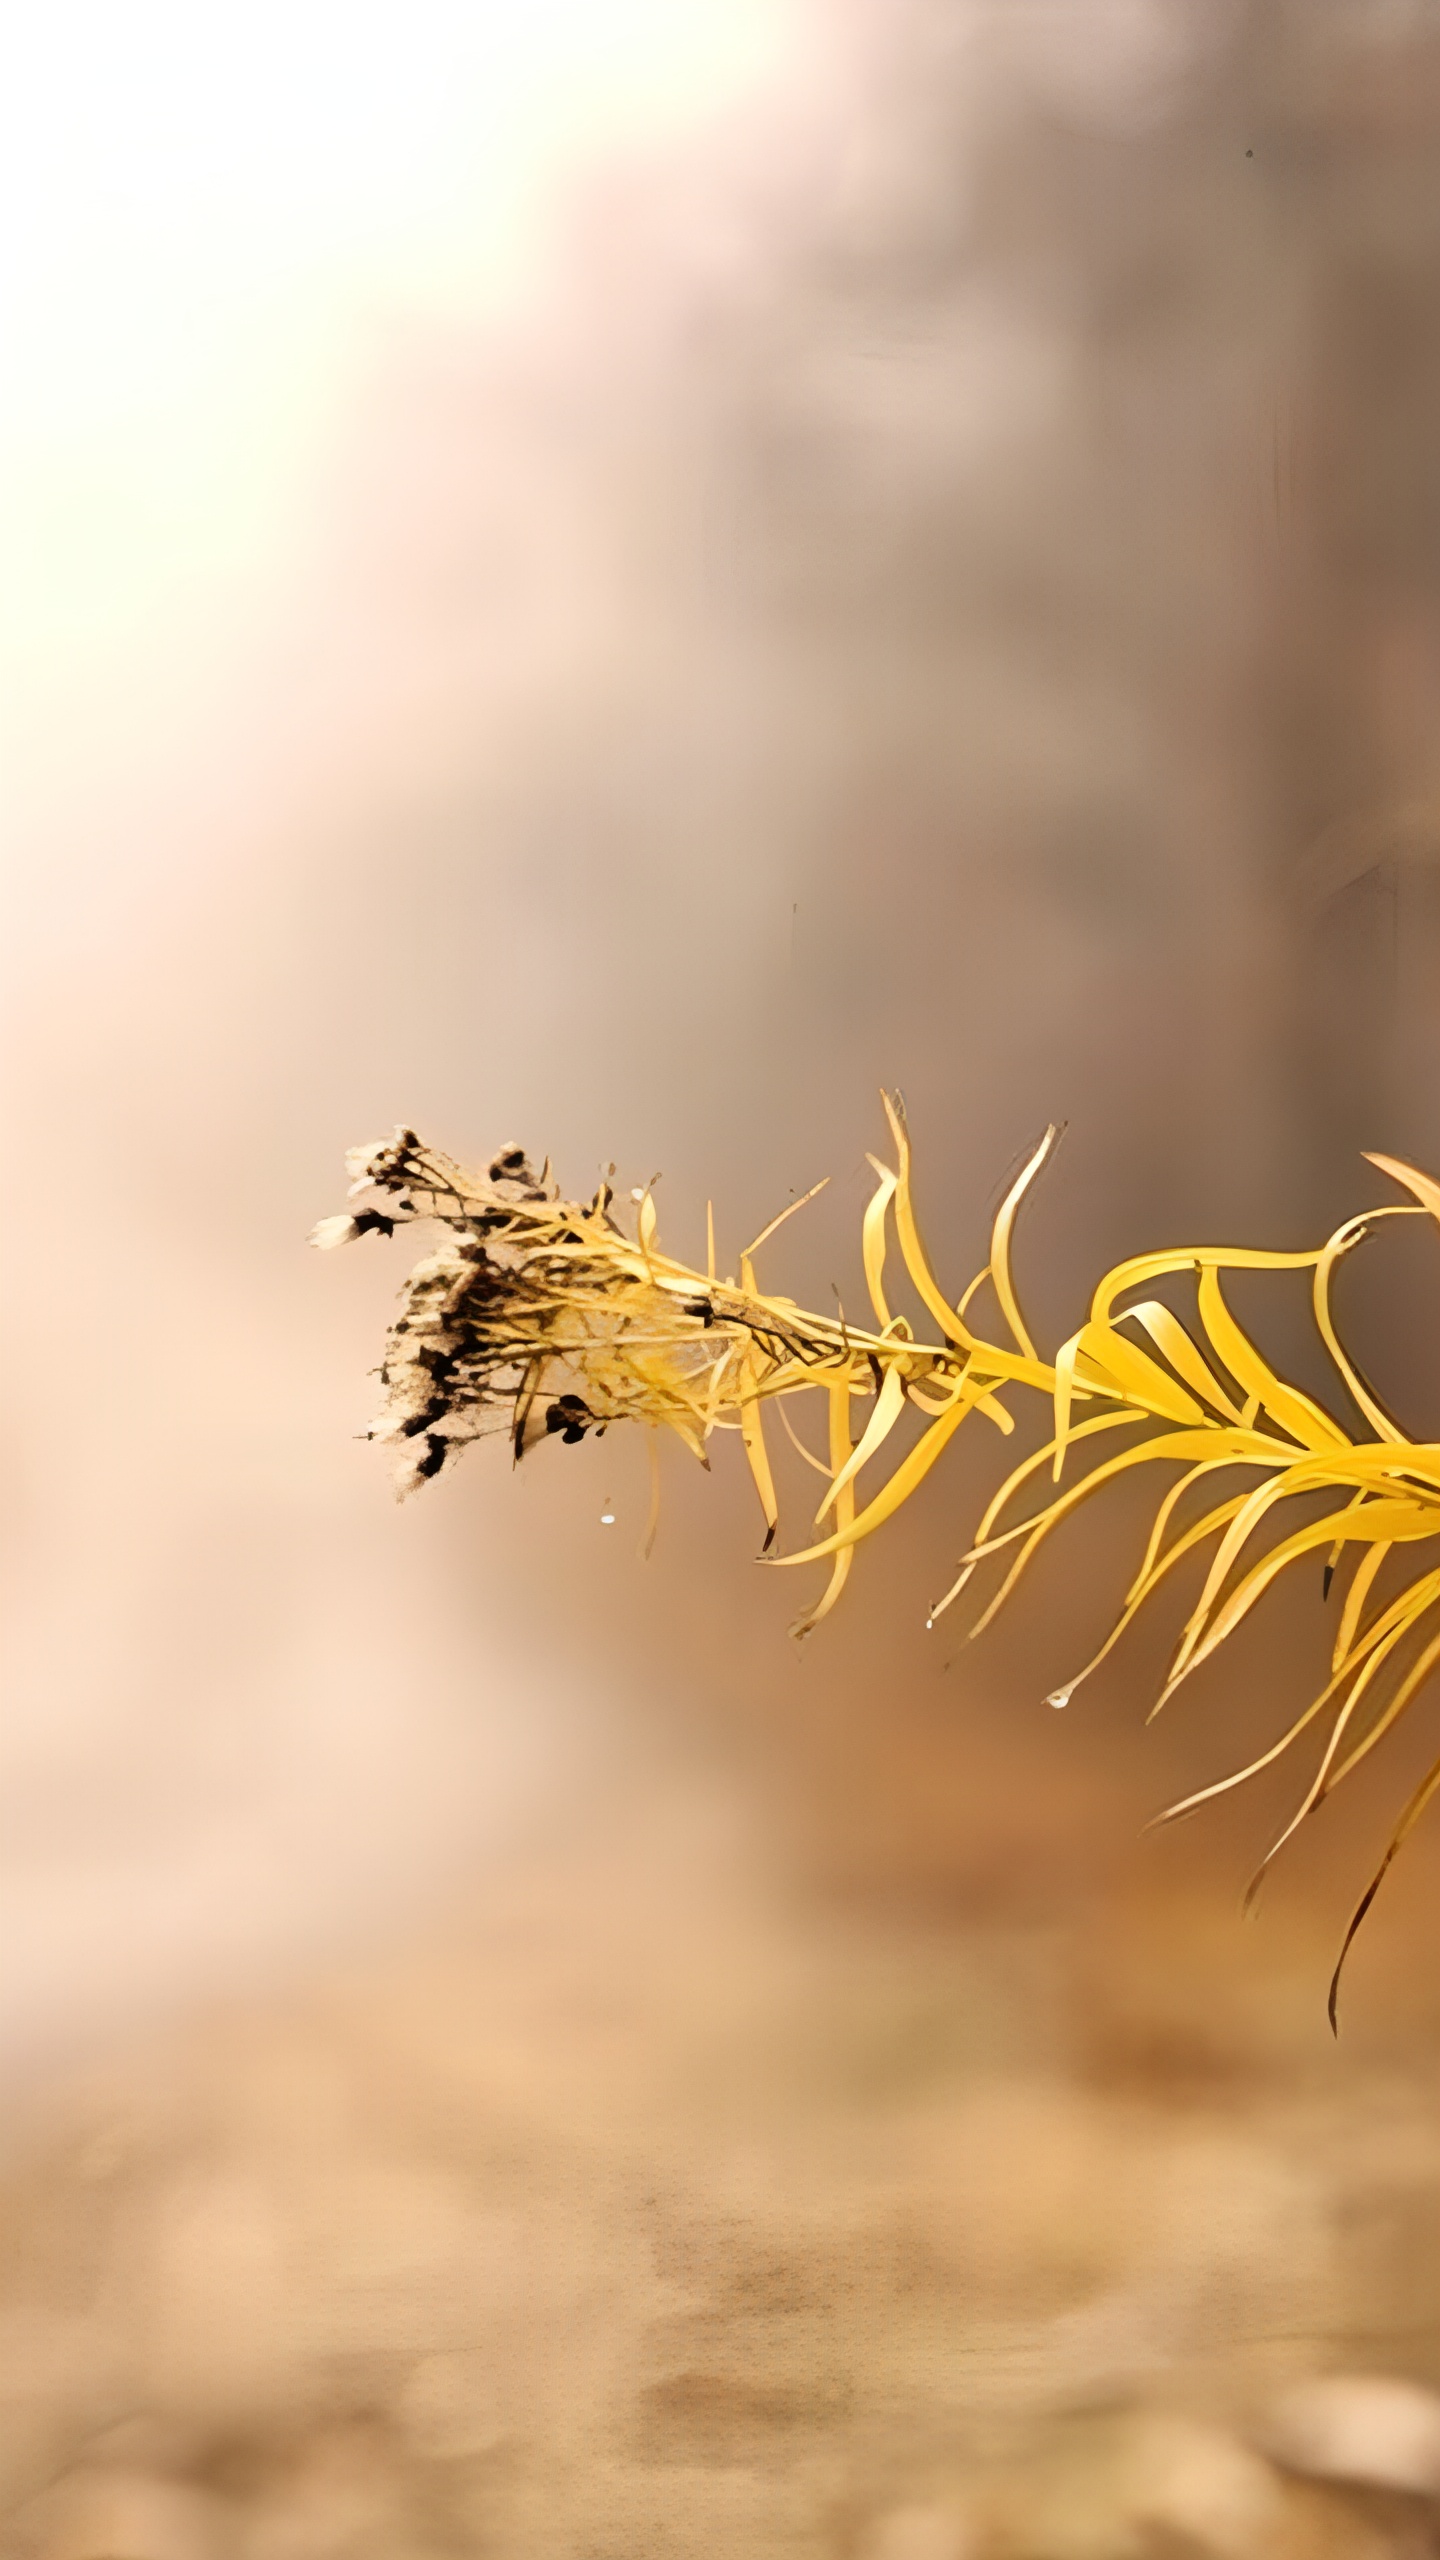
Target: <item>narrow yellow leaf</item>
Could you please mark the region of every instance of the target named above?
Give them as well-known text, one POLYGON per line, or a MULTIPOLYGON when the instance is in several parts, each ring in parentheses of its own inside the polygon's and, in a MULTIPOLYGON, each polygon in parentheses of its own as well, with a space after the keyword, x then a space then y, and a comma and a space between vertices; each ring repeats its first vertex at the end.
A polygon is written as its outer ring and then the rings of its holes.
MULTIPOLYGON (((847 1544, 835 1554, 827 1583, 818 1601, 792 1624, 790 1633, 798 1639, 804 1637, 831 1611, 842 1592, 852 1567, 855 1550, 853 1544, 847 1544)), ((843 1475, 850 1449, 849 1385, 848 1381, 832 1384, 829 1393, 829 1450, 831 1466, 839 1477, 843 1475)), ((842 1532, 853 1526, 855 1495, 853 1480, 842 1484, 836 1498, 837 1526, 842 1532)))
POLYGON ((1009 1260, 1010 1240, 1015 1218, 1024 1195, 1052 1151, 1060 1132, 1053 1123, 1046 1131, 1002 1201, 993 1226, 989 1269, 1003 1315, 1021 1351, 1033 1359, 1038 1356, 1021 1314, 1012 1281, 1009 1260))
POLYGON ((800 1552, 771 1559, 777 1565, 789 1566, 815 1561, 862 1540, 889 1519, 924 1479, 974 1404, 974 1395, 962 1389, 945 1415, 934 1421, 891 1476, 884 1488, 847 1529, 839 1530, 826 1539, 800 1552))
POLYGON ((1392 1207, 1361 1214, 1345 1222, 1329 1239, 1317 1262, 1312 1289, 1312 1300, 1317 1324, 1327 1348, 1355 1403, 1383 1440, 1402 1444, 1406 1435, 1390 1417, 1341 1344, 1333 1319, 1330 1302, 1331 1284, 1336 1263, 1366 1236, 1372 1222, 1383 1217, 1422 1214, 1415 1209, 1392 1207))
POLYGON ((1179 1377, 1205 1402, 1237 1424, 1243 1421, 1242 1411, 1225 1392, 1184 1327, 1169 1308, 1159 1301, 1145 1301, 1124 1310, 1115 1323, 1132 1319, 1142 1324, 1179 1377))
POLYGON ((889 1206, 897 1188, 897 1176, 871 1156, 870 1161, 879 1176, 877 1187, 865 1210, 862 1223, 862 1258, 868 1293, 877 1320, 883 1331, 892 1321, 883 1286, 883 1275, 886 1256, 886 1219, 889 1206))
POLYGON ((841 1491, 854 1480, 884 1442, 905 1408, 904 1379, 897 1368, 891 1368, 885 1375, 873 1412, 860 1441, 847 1458, 841 1473, 827 1491, 814 1516, 814 1524, 818 1526, 841 1491))
POLYGON ((1340 1618, 1331 1665, 1337 1670, 1350 1651, 1366 1598, 1375 1578, 1391 1548, 1391 1541, 1377 1541, 1361 1558, 1351 1582, 1340 1618))
POLYGON ((1240 1386, 1257 1397, 1272 1419, 1308 1448, 1346 1446, 1346 1435, 1314 1401, 1278 1378, 1233 1318, 1221 1294, 1216 1264, 1207 1260, 1201 1267, 1197 1295, 1201 1317, 1214 1350, 1240 1386))
MULTIPOLYGON (((1338 2034, 1338 1993, 1343 1969, 1357 1933, 1371 1907, 1393 1860, 1440 1789, 1440 1758, 1437 1759, 1409 1800, 1375 1873, 1348 1925, 1330 1985, 1328 2010, 1332 2031, 1338 2034)), ((1440 1638, 1436 1638, 1433 1654, 1440 1655, 1440 1638)))
POLYGON ((751 1259, 761 1246, 768 1241, 783 1224, 816 1197, 827 1186, 829 1179, 828 1175, 817 1181, 806 1193, 790 1203, 773 1218, 760 1232, 747 1249, 746 1260, 751 1259))
POLYGON ((1412 1193, 1417 1202, 1440 1224, 1440 1183, 1404 1162, 1384 1154, 1367 1152, 1366 1159, 1412 1193))
POLYGON ((910 1184, 911 1149, 903 1114, 897 1098, 882 1093, 882 1100, 897 1149, 899 1164, 895 1196, 896 1228, 903 1258, 915 1289, 948 1340, 968 1349, 974 1340, 938 1285, 921 1242, 914 1212, 910 1184))

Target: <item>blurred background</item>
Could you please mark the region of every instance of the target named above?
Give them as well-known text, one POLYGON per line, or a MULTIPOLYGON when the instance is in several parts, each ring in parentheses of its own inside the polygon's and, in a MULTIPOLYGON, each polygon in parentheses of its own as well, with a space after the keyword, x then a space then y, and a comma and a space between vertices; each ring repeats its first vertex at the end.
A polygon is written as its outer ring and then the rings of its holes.
MULTIPOLYGON (((1420 2549, 1440 2475, 1440 1988, 1430 1961, 1440 1861, 1420 1836, 1359 1945, 1338 2049, 1323 2006, 1337 1936, 1426 1748, 1428 1707, 1325 1815, 1242 1926, 1238 1893, 1294 1791, 1283 1778, 1158 1841, 1147 1816, 1259 1747, 1322 1678, 1331 1632, 1313 1591, 1278 1596, 1242 1648, 1145 1730, 1180 1599, 1059 1719, 1039 1703, 1105 1632, 1143 1526, 1123 1502, 1077 1529, 980 1646, 923 1623, 995 1478, 995 1443, 965 1448, 858 1562, 842 1611, 795 1653, 796 1578, 757 1574, 754 1496, 728 1444, 707 1478, 675 1450, 648 1565, 643 1450, 547 1446, 516 1475, 495 1448, 398 1511, 365 1427, 399 1251, 307 1256, 305 1232, 342 1197, 341 1151, 405 1119, 462 1158, 519 1138, 576 1192, 656 1175, 665 1244, 698 1259, 713 1195, 722 1260, 823 1172, 831 1188, 766 1250, 770 1286, 852 1299, 882 1081, 905 1089, 935 1261, 961 1286, 1015 1165, 1052 1117, 1067 1141, 1026 1210, 1017 1260, 1036 1332, 1053 1344, 1106 1264, 1156 1242, 1306 1244, 1387 1189, 1360 1149, 1440 1162, 1440 10, 1407 0, 480 0, 210 11, 62 3, 6 22, 1 70, 7 1219, 0 2416, 6 2549, 36 2560, 261 2560, 813 2552, 890 2560, 1420 2549), (1283 2400, 1323 2378, 1403 2395, 1321 2420, 1283 2400)), ((1401 1229, 1345 1275, 1341 1312, 1372 1375, 1419 1435, 1440 1431, 1435 1241, 1401 1229)), ((1305 1382, 1324 1388, 1303 1310, 1277 1281, 1236 1301, 1305 1382)))

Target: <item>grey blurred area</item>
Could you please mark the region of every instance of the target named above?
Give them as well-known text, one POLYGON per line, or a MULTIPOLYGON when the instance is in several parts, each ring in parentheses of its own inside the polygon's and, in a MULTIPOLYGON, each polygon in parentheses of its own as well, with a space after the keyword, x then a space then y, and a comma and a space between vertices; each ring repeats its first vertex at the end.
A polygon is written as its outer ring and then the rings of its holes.
MULTIPOLYGON (((1254 1752, 1322 1678, 1331 1631, 1314 1592, 1276 1598, 1237 1662, 1144 1730, 1174 1624, 1146 1628, 1064 1717, 1038 1703, 1105 1632, 1144 1529, 1123 1501, 1075 1534, 980 1647, 924 1625, 998 1468, 978 1442, 861 1556, 843 1607, 798 1656, 784 1638, 798 1577, 757 1571, 754 1497, 727 1447, 707 1477, 674 1451, 649 1564, 643 1451, 490 1448, 398 1510, 364 1440, 396 1248, 307 1257, 306 1228, 341 1199, 341 1150, 404 1119, 462 1158, 517 1137, 578 1192, 655 1177, 664 1242, 699 1259, 712 1198, 723 1260, 823 1172, 830 1189, 765 1250, 772 1286, 854 1299, 880 1084, 904 1088, 935 1263, 963 1284, 1009 1176, 1048 1120, 1069 1124, 1017 1248, 1036 1333, 1058 1340, 1107 1263, 1157 1241, 1304 1243, 1386 1190, 1363 1147, 1440 1167, 1440 16, 1408 2, 839 0, 786 15, 744 71, 646 124, 551 149, 538 253, 505 293, 377 283, 325 402, 310 387, 312 320, 274 348, 268 409, 222 372, 235 454, 305 453, 251 523, 241 465, 212 523, 184 516, 187 426, 155 415, 154 526, 119 479, 13 477, 36 588, 16 587, 8 952, 7 1561, 0 2226, 0 2487, 16 2560, 337 2560, 811 2553, 861 2560, 1371 2555, 1434 2548, 1440 2469, 1440 2245, 1433 1852, 1416 1841, 1359 1947, 1338 2049, 1324 2024, 1329 1960, 1427 1733, 1331 1807, 1242 1928, 1237 1891, 1290 1804, 1282 1776, 1174 1835, 1139 1836, 1157 1806, 1254 1752), (94 557, 128 510, 125 584, 102 594, 94 557)), ((1373 1243, 1342 1308, 1378 1384, 1419 1432, 1440 1428, 1433 1240, 1373 1243)), ((1302 1313, 1278 1287, 1243 1312, 1319 1388, 1302 1313)))

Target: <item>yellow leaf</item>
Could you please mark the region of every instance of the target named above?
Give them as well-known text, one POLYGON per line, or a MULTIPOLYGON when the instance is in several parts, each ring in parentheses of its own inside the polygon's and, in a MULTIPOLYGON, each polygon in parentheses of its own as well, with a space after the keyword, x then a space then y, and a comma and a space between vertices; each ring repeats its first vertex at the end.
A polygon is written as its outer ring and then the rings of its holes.
POLYGON ((1128 1401, 1171 1421, 1203 1425, 1208 1418, 1202 1405, 1153 1360, 1109 1326, 1090 1324, 1081 1329, 1078 1344, 1080 1354, 1091 1364, 1091 1370, 1128 1401))
POLYGON ((1234 1320, 1221 1294, 1216 1263, 1207 1260, 1201 1267, 1197 1295, 1203 1323, 1216 1353, 1240 1386, 1256 1397, 1275 1422, 1307 1447, 1347 1446, 1345 1433, 1311 1399, 1278 1378, 1234 1320))
POLYGON ((815 1526, 819 1525, 839 1493, 855 1479, 886 1439, 905 1406, 904 1381, 899 1370, 893 1367, 885 1375, 873 1412, 860 1441, 846 1459, 841 1473, 827 1491, 815 1514, 815 1526))
POLYGON ((1060 1133, 1052 1123, 1003 1199, 993 1226, 989 1269, 1003 1315, 1022 1352, 1032 1358, 1038 1357, 1016 1300, 1009 1265, 1009 1244, 1014 1221, 1025 1192, 1046 1161, 1060 1133))
POLYGON ((1440 1223, 1440 1183, 1402 1161, 1380 1153, 1367 1153, 1366 1159, 1412 1193, 1419 1204, 1440 1223))
POLYGON ((886 1219, 889 1206, 897 1187, 896 1175, 871 1156, 870 1161, 879 1178, 876 1189, 865 1209, 862 1225, 862 1260, 868 1292, 877 1321, 883 1330, 891 1323, 891 1317, 883 1286, 883 1274, 886 1255, 886 1219))
POLYGON ((882 1099, 899 1157, 895 1196, 896 1228, 903 1258, 915 1289, 949 1341, 970 1349, 973 1339, 936 1282, 919 1236, 910 1189, 910 1144, 899 1099, 882 1093, 882 1099))
POLYGON ((1132 1319, 1142 1324, 1177 1374, 1206 1402, 1230 1420, 1241 1424, 1243 1415, 1214 1376, 1190 1336, 1169 1308, 1159 1301, 1146 1301, 1125 1309, 1116 1323, 1132 1319))
MULTIPOLYGON (((854 1560, 854 1545, 846 1544, 835 1554, 827 1584, 818 1601, 792 1624, 790 1632, 797 1639, 804 1637, 831 1611, 844 1588, 854 1560)), ((849 1380, 832 1384, 829 1393, 829 1452, 832 1470, 841 1478, 848 1458, 850 1441, 849 1380)), ((855 1497, 853 1480, 840 1486, 836 1499, 838 1528, 843 1531, 853 1525, 855 1497)))
POLYGON ((932 1423, 889 1479, 884 1488, 849 1527, 801 1552, 772 1559, 775 1564, 787 1566, 815 1561, 861 1541, 892 1516, 926 1476, 975 1402, 972 1392, 961 1389, 947 1413, 932 1423))

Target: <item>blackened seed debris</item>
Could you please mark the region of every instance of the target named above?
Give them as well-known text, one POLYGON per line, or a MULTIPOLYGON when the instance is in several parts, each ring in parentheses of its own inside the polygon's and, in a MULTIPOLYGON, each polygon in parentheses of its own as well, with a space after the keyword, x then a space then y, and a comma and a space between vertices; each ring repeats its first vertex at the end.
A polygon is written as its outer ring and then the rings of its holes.
POLYGON ((554 1400, 547 1410, 545 1424, 547 1433, 560 1433, 566 1444, 573 1445, 582 1440, 596 1418, 580 1397, 571 1393, 563 1393, 554 1400))
POLYGON ((430 1426, 444 1416, 448 1409, 448 1399, 442 1395, 432 1397, 426 1406, 416 1413, 405 1417, 400 1427, 402 1437, 413 1437, 429 1430, 430 1426))

